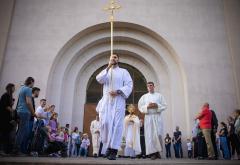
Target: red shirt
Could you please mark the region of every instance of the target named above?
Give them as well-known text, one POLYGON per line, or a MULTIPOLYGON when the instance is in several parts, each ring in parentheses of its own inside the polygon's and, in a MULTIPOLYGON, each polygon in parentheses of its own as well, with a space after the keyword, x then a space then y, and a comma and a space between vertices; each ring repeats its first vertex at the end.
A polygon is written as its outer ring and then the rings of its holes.
POLYGON ((212 113, 209 109, 208 107, 204 107, 202 110, 201 114, 197 117, 200 121, 200 122, 199 124, 201 129, 211 129, 212 127, 212 113))

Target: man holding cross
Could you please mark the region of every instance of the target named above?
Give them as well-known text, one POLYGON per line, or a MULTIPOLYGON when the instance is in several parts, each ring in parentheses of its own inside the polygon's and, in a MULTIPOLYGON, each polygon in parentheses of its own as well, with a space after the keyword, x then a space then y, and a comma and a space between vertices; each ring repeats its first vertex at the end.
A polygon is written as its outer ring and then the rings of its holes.
POLYGON ((119 57, 117 54, 112 54, 110 58, 108 66, 103 70, 96 76, 97 81, 101 84, 103 84, 103 97, 99 102, 96 110, 98 111, 100 119, 101 129, 101 138, 103 145, 102 153, 110 160, 115 160, 116 158, 117 152, 120 147, 121 143, 123 127, 123 123, 125 114, 126 100, 131 93, 132 92, 133 84, 132 78, 127 70, 119 67, 118 65, 119 57))

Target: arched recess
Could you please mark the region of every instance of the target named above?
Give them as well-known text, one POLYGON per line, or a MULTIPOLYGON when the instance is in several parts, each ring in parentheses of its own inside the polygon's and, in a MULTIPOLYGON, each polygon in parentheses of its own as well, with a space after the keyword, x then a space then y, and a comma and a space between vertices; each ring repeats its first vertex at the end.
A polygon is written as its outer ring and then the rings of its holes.
MULTIPOLYGON (((141 71, 147 81, 154 81, 156 85, 156 90, 161 92, 166 98, 168 105, 168 110, 163 114, 165 115, 164 119, 166 124, 165 131, 172 132, 174 126, 179 125, 190 132, 187 90, 186 77, 177 55, 174 50, 167 41, 163 39, 160 35, 143 26, 131 23, 123 22, 116 22, 115 26, 114 41, 114 51, 120 55, 121 62, 131 65, 141 71)), ((47 87, 47 99, 56 105, 60 115, 60 122, 65 123, 70 123, 74 126, 79 126, 82 130, 83 122, 83 115, 84 105, 86 98, 86 90, 88 81, 91 75, 100 67, 107 63, 110 51, 110 44, 109 27, 108 23, 102 23, 88 28, 80 32, 67 42, 59 52, 55 59, 50 72, 47 87)))

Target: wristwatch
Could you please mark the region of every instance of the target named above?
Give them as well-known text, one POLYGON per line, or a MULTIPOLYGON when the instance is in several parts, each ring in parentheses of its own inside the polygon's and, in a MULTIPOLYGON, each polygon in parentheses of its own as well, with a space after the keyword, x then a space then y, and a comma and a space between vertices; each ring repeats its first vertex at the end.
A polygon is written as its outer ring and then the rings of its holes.
POLYGON ((121 90, 117 90, 117 94, 119 95, 123 93, 122 92, 121 90))

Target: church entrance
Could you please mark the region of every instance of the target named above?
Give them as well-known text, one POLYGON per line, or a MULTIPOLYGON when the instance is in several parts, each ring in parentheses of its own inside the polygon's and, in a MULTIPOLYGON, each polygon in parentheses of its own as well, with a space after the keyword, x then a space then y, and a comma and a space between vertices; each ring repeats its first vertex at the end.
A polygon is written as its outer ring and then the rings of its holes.
MULTIPOLYGON (((106 64, 95 71, 93 75, 91 77, 88 82, 86 94, 86 102, 84 108, 84 117, 83 128, 83 132, 88 134, 91 140, 90 126, 91 122, 95 119, 97 114, 95 109, 99 100, 101 99, 102 95, 102 85, 99 84, 96 80, 96 75, 105 68, 108 66, 106 64)), ((139 70, 132 66, 124 63, 120 63, 119 66, 128 70, 133 80, 133 89, 132 93, 127 100, 127 105, 132 104, 133 104, 137 107, 138 100, 139 100, 141 96, 147 92, 146 84, 146 80, 142 73, 139 70)), ((140 110, 137 110, 136 115, 138 115, 142 120, 145 116, 138 111, 140 110)), ((89 149, 89 156, 92 156, 92 144, 89 149)))

